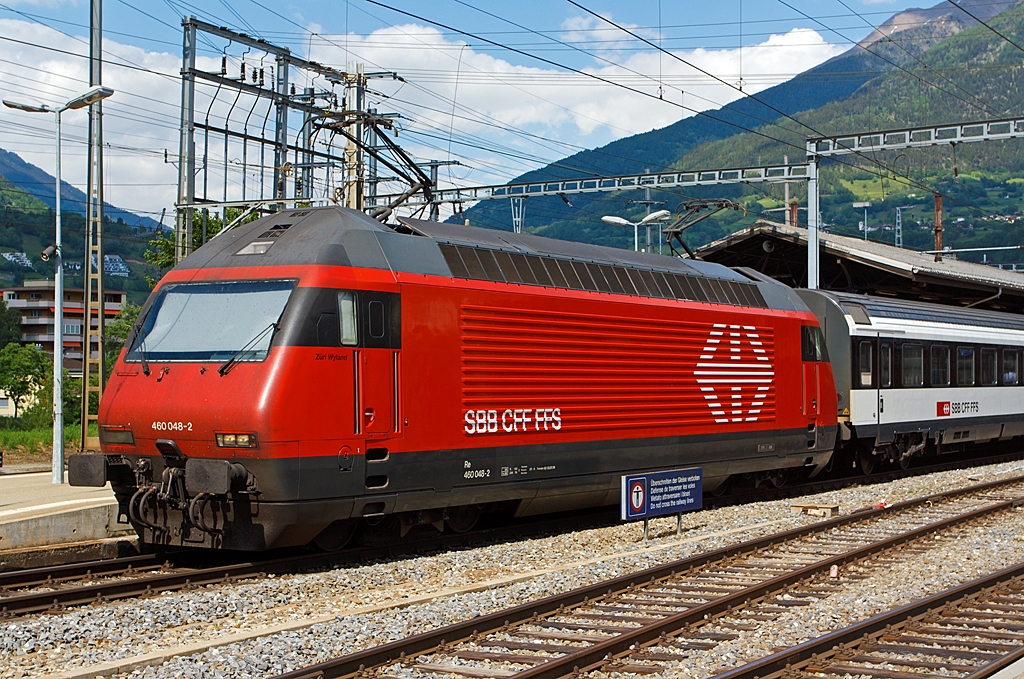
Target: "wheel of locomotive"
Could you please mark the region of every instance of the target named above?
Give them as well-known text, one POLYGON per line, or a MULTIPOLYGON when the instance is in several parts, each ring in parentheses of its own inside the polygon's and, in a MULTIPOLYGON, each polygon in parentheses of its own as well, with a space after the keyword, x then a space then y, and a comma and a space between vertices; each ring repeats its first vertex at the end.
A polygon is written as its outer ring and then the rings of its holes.
POLYGON ((355 534, 359 524, 359 519, 336 520, 310 541, 310 546, 319 551, 330 552, 341 550, 350 542, 355 534))
POLYGON ((457 534, 466 533, 474 528, 482 514, 482 508, 479 504, 448 508, 445 514, 445 524, 450 531, 457 534))
POLYGON ((876 460, 870 448, 861 447, 857 450, 856 457, 857 465, 862 474, 866 475, 870 475, 875 468, 876 460))
POLYGON ((788 469, 779 469, 769 474, 768 479, 769 483, 775 488, 780 488, 784 486, 788 479, 788 469))
POLYGON ((901 470, 906 470, 910 467, 911 461, 911 456, 900 456, 896 463, 901 470))
POLYGON ((726 479, 711 491, 708 493, 712 496, 718 498, 725 496, 730 492, 731 484, 731 477, 727 477, 726 479))

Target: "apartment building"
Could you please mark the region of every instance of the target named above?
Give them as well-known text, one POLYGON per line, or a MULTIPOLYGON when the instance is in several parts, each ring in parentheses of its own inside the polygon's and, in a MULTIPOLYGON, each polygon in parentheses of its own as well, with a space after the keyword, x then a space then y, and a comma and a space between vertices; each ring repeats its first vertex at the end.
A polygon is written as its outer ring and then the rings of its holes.
MULTIPOLYGON (((22 344, 33 344, 49 355, 53 355, 54 339, 55 294, 53 280, 26 280, 22 286, 5 288, 0 291, 8 307, 19 310, 21 314, 22 344)), ((74 375, 82 375, 83 356, 84 290, 80 288, 65 288, 63 307, 63 353, 64 367, 74 375)), ((126 292, 107 290, 104 297, 106 320, 111 320, 121 309, 126 302, 126 292)), ((98 357, 99 348, 95 341, 91 348, 91 357, 98 357)))

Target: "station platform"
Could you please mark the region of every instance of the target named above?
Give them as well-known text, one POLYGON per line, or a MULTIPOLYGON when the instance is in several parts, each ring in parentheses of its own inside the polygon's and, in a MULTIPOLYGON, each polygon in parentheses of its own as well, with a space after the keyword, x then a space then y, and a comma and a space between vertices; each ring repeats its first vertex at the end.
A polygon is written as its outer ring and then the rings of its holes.
POLYGON ((73 487, 66 484, 58 485, 51 484, 51 472, 4 474, 0 475, 0 552, 103 539, 131 533, 129 525, 117 523, 117 505, 109 485, 102 488, 73 487))

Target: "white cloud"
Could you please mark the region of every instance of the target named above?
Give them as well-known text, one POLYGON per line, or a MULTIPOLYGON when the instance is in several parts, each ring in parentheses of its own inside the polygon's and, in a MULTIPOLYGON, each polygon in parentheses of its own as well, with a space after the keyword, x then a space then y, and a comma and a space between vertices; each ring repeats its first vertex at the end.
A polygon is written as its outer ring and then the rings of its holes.
MULTIPOLYGON (((661 127, 680 119, 680 89, 685 90, 685 105, 699 109, 715 108, 742 95, 655 51, 635 52, 615 67, 595 60, 586 72, 624 85, 620 88, 544 65, 513 65, 499 52, 447 38, 433 28, 411 24, 380 29, 367 36, 313 38, 311 59, 343 69, 346 61, 365 61, 367 70, 394 70, 408 81, 371 80, 371 102, 381 111, 397 110, 403 114, 400 142, 419 158, 447 158, 449 126, 454 125, 453 155, 472 167, 452 170, 467 183, 495 183, 572 152, 572 147, 536 140, 499 129, 500 125, 583 147, 594 147, 620 137, 661 127), (664 88, 665 102, 627 90, 624 86, 656 96, 660 85, 664 88), (527 156, 521 160, 496 151, 496 147, 527 156), (457 107, 453 121, 451 103, 457 87, 457 107)), ((108 201, 127 208, 157 212, 174 204, 177 169, 163 161, 163 148, 177 154, 179 83, 151 72, 104 66, 104 83, 118 91, 105 105, 105 139, 111 146, 107 161, 108 201)), ((60 103, 87 87, 87 60, 0 40, 0 86, 4 98, 60 103)), ((754 94, 837 54, 841 48, 827 44, 814 30, 796 29, 743 49, 745 91, 754 94)), ((0 108, 0 145, 49 171, 53 170, 52 119, 0 108), (27 135, 24 125, 39 129, 27 135)), ((22 21, 0 20, 0 35, 86 55, 87 40, 76 41, 46 27, 22 21)), ((71 111, 65 115, 66 151, 63 176, 80 187, 85 183, 85 113, 71 111)), ((144 68, 175 75, 180 70, 180 55, 147 50, 107 40, 106 50, 144 68)), ((740 78, 738 50, 696 50, 677 52, 680 57, 733 83, 740 78)), ((223 190, 223 141, 211 135, 209 193, 220 198, 223 190)), ((219 124, 234 98, 223 91, 214 106, 210 122, 219 124)), ((196 118, 202 123, 214 88, 200 86, 196 118)), ((233 129, 240 129, 252 104, 243 98, 231 114, 233 129)), ((230 165, 229 198, 239 199, 241 170, 237 164, 230 165)), ((261 104, 250 116, 250 134, 258 133, 266 110, 261 104)), ((586 19, 569 19, 566 28, 586 29, 592 25, 586 19)), ((202 60, 199 67, 219 72, 219 57, 202 60)), ((251 198, 259 169, 252 169, 247 190, 251 198)), ((231 146, 229 160, 240 161, 241 149, 231 146)), ((203 137, 197 134, 197 156, 203 155, 203 137)), ((247 160, 252 164, 259 151, 250 146, 247 160)), ((601 54, 609 60, 622 53, 610 51, 601 54)), ((271 169, 265 169, 268 192, 271 169)))

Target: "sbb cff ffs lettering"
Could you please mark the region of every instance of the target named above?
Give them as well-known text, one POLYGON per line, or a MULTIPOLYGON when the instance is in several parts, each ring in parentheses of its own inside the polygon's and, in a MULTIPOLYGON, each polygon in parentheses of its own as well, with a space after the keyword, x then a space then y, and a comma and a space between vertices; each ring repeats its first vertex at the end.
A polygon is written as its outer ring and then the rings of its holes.
POLYGON ((468 410, 464 416, 464 430, 467 435, 504 432, 508 433, 519 432, 560 430, 562 426, 561 408, 526 408, 524 409, 506 409, 499 414, 499 410, 468 410))

